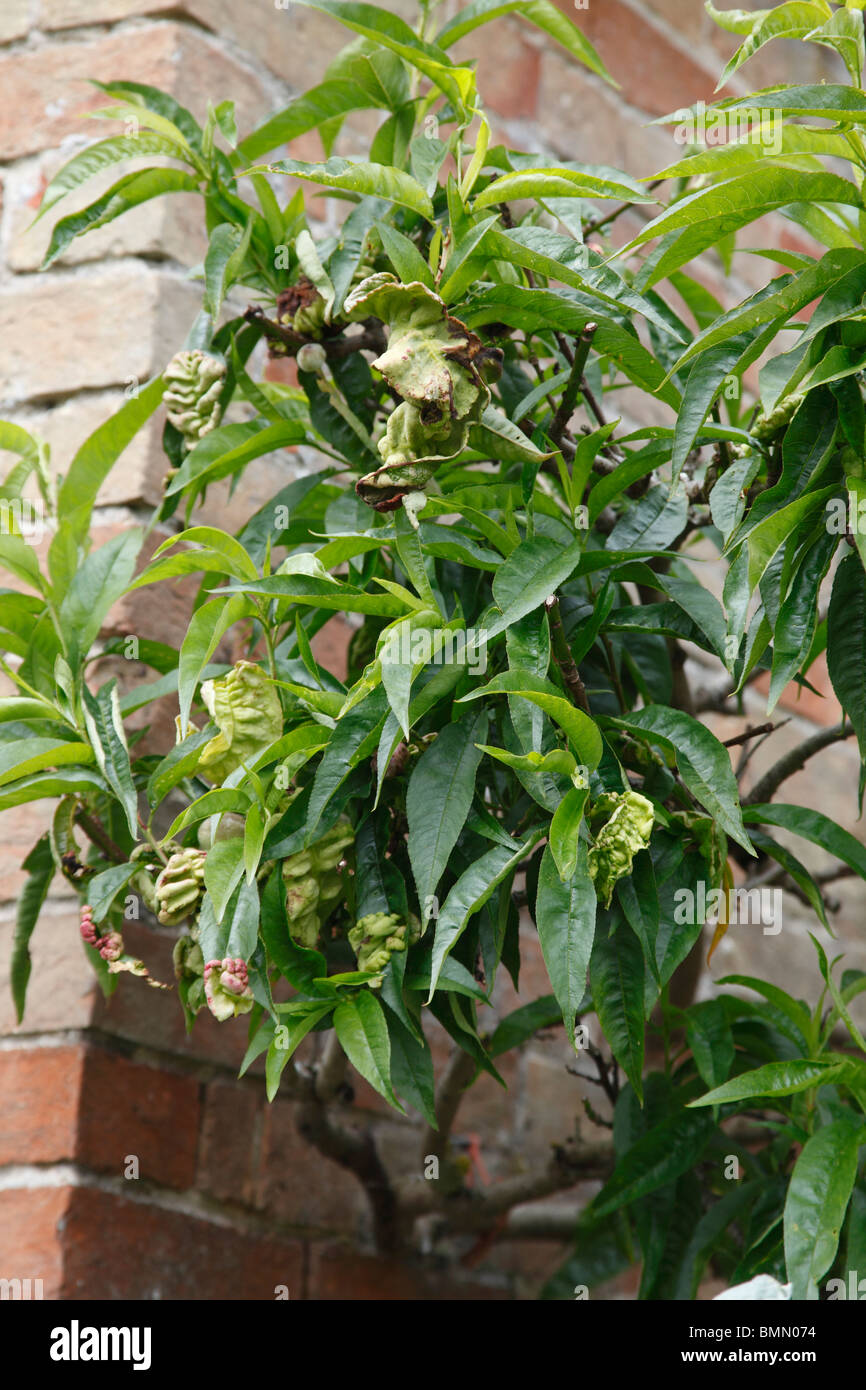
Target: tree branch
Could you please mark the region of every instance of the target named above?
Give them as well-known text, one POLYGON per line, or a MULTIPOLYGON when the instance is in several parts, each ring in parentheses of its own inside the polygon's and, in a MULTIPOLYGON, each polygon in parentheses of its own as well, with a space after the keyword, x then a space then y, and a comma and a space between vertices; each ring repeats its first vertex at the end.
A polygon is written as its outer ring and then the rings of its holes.
POLYGON ((554 657, 562 675, 564 682, 575 705, 588 714, 590 710, 587 694, 564 631, 558 597, 554 595, 545 600, 545 607, 549 616, 551 639, 554 657))
POLYGON ((583 387, 582 379, 592 341, 598 326, 595 322, 589 322, 584 327, 579 336, 571 365, 569 378, 549 433, 552 441, 557 447, 561 444, 563 433, 573 413, 578 395, 583 387))
POLYGON ((783 782, 802 769, 809 759, 824 748, 851 737, 855 731, 849 723, 845 722, 820 730, 795 748, 790 750, 771 768, 764 775, 745 798, 743 804, 747 805, 762 804, 770 801, 783 782))

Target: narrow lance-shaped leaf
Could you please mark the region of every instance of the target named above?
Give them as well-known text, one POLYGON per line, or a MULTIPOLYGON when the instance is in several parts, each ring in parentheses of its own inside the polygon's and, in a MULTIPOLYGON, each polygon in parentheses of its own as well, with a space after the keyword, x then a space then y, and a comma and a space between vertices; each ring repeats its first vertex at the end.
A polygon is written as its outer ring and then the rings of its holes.
POLYGON ((586 843, 578 841, 574 872, 564 881, 560 877, 550 844, 545 850, 539 874, 536 904, 536 921, 540 943, 548 974, 561 1011, 568 1039, 574 1045, 574 1027, 576 1013, 586 993, 587 977, 595 934, 596 914, 596 894, 588 868, 586 843))
POLYGON ((40 838, 24 860, 22 866, 28 876, 18 902, 10 965, 10 985, 19 1025, 23 1019, 27 987, 31 971, 30 940, 55 871, 55 863, 47 833, 40 838))

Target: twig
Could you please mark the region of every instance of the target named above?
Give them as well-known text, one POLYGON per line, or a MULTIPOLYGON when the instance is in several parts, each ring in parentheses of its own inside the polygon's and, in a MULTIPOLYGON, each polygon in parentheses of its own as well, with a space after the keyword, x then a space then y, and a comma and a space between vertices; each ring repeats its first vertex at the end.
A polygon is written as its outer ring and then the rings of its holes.
MULTIPOLYGON (((588 236, 613 222, 617 218, 634 207, 634 203, 627 202, 619 205, 609 213, 588 223, 583 226, 583 233, 584 237, 588 236)), ((657 179, 647 185, 649 192, 659 186, 665 180, 657 179)))
POLYGON ((592 341, 598 326, 595 322, 589 322, 584 327, 579 336, 571 365, 569 378, 550 430, 550 438, 557 447, 561 444, 563 433, 573 413, 578 395, 582 388, 582 379, 592 341))
POLYGON ((824 748, 838 742, 843 741, 853 735, 855 729, 844 720, 842 723, 820 730, 794 749, 789 750, 757 783, 744 800, 745 805, 763 804, 770 801, 782 783, 795 773, 801 770, 809 759, 824 748))
POLYGON ((555 594, 545 601, 545 608, 548 613, 553 653, 567 689, 575 705, 586 713, 590 712, 588 697, 566 637, 562 623, 559 601, 555 594))
POLYGON ((129 857, 110 837, 98 821, 80 807, 75 814, 75 823, 79 825, 91 841, 109 858, 120 864, 124 864, 128 862, 129 857))
POLYGON ((723 746, 727 747, 731 747, 740 745, 755 737, 773 732, 780 726, 770 722, 761 725, 747 728, 745 731, 729 739, 723 741, 723 746))

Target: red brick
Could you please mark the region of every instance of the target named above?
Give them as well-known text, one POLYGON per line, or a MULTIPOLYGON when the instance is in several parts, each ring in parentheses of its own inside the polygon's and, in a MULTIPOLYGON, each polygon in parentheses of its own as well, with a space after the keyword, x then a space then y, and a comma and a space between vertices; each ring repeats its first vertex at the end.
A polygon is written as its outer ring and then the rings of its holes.
POLYGON ((69 1047, 44 1047, 0 1053, 0 1090, 4 1097, 4 1125, 0 1140, 0 1164, 75 1161, 96 1170, 121 1174, 128 1154, 139 1157, 140 1177, 181 1188, 193 1183, 198 1135, 199 1104, 197 1083, 152 1067, 138 1065, 100 1049, 80 1045, 69 1047))
POLYGON ((244 1203, 251 1202, 253 1197, 253 1163, 261 1104, 260 1098, 252 1087, 215 1081, 207 1086, 203 1114, 197 1187, 222 1200, 244 1203))
POLYGON ((655 116, 691 105, 699 99, 711 102, 716 77, 667 40, 662 32, 648 21, 636 10, 618 0, 604 0, 576 13, 571 0, 556 0, 558 7, 578 24, 581 31, 593 43, 612 75, 621 85, 623 99, 655 116))
MULTIPOLYGON (((356 1232, 367 1213, 368 1205, 360 1183, 345 1169, 320 1155, 308 1145, 296 1128, 296 1104, 278 1100, 265 1108, 259 1173, 256 1184, 256 1205, 277 1219, 293 1225, 345 1232, 356 1232)), ((337 1118, 344 1124, 349 1117, 341 1113, 337 1118)))
POLYGON ((470 62, 477 59, 478 86, 486 106, 504 118, 534 118, 538 109, 541 49, 524 41, 522 35, 530 32, 525 25, 495 24, 485 30, 480 44, 478 32, 471 34, 453 49, 452 56, 458 61, 470 62))
POLYGON ((6 1278, 41 1279, 43 1297, 47 1299, 59 1298, 63 1280, 61 1237, 72 1189, 65 1187, 35 1189, 8 1189, 0 1193, 0 1275, 6 1278))
POLYGON ((139 1162, 139 1177, 177 1188, 192 1187, 195 1175, 200 1110, 199 1087, 195 1081, 158 1068, 136 1064, 96 1047, 87 1051, 81 1101, 77 1157, 88 1168, 123 1175, 127 1157, 136 1156, 139 1162))
POLYGON ((79 1047, 41 1047, 0 1052, 0 1093, 3 1097, 3 1125, 0 1131, 0 1165, 20 1163, 44 1163, 74 1159, 77 1149, 77 1121, 85 1059, 85 1048, 79 1047))
POLYGON ((129 1201, 92 1189, 78 1188, 71 1194, 63 1234, 63 1299, 168 1299, 249 1301, 274 1299, 276 1286, 287 1285, 290 1299, 302 1296, 302 1260, 300 1243, 212 1223, 189 1214, 163 1209, 154 1205, 129 1201))

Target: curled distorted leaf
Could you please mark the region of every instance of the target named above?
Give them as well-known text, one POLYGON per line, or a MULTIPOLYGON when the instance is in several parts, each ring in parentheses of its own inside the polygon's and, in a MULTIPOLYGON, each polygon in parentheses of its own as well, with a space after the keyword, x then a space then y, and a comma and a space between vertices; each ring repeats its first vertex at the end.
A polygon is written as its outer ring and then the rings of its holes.
POLYGON ((596 801, 591 814, 591 823, 597 823, 604 814, 608 817, 597 833, 588 855, 589 873, 595 884, 598 897, 605 907, 609 906, 615 884, 621 878, 630 873, 634 854, 648 846, 654 821, 654 810, 651 802, 639 793, 631 791, 624 793, 606 793, 596 801))
POLYGON ((282 864, 282 873, 286 888, 286 910, 290 936, 301 946, 311 950, 315 945, 324 922, 343 894, 343 884, 339 866, 354 842, 354 832, 347 818, 343 817, 335 825, 310 846, 286 858, 282 864))
POLYGON ((345 300, 344 312, 349 321, 375 316, 389 326, 388 348, 373 363, 402 401, 392 413, 378 447, 385 465, 359 480, 356 492, 370 505, 381 511, 397 506, 404 492, 424 487, 441 461, 456 457, 467 445, 470 425, 479 422, 491 396, 483 374, 485 368, 496 370, 501 356, 497 349, 485 348, 480 339, 459 320, 449 314, 442 298, 421 282, 402 284, 387 271, 365 278, 345 300))
POLYGON ((198 769, 219 784, 243 763, 250 763, 281 736, 283 725, 282 709, 275 687, 262 669, 253 663, 241 660, 225 676, 202 683, 201 696, 210 715, 221 731, 203 748, 198 769))
POLYGON ((198 440, 218 426, 222 415, 220 400, 226 374, 225 362, 199 349, 180 351, 173 357, 164 372, 165 392, 163 398, 167 408, 168 421, 190 442, 198 440))
MULTIPOLYGON (((418 938, 421 924, 410 914, 408 923, 397 914, 376 912, 359 919, 348 935, 349 942, 356 955, 359 971, 383 972, 390 959, 392 953, 405 951, 408 945, 418 938)), ((382 981, 370 981, 370 988, 379 988, 382 981)))

